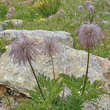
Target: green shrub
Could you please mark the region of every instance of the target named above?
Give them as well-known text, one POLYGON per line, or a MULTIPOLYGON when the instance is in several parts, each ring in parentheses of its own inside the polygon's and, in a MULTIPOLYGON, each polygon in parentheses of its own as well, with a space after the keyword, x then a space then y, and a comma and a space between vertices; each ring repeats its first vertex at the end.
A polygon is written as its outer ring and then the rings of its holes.
POLYGON ((87 81, 85 89, 85 93, 81 96, 82 89, 84 82, 84 77, 86 76, 78 77, 80 78, 75 78, 75 76, 71 75, 73 76, 64 75, 66 74, 62 74, 59 76, 63 78, 63 81, 70 90, 71 90, 72 94, 73 95, 78 97, 82 100, 84 101, 87 100, 94 100, 98 98, 101 94, 107 94, 107 92, 102 89, 104 88, 101 88, 102 84, 100 81, 94 81, 92 85, 91 83, 87 78, 87 81))
POLYGON ((37 4, 36 7, 37 5, 37 10, 39 14, 40 14, 44 17, 47 17, 52 14, 55 14, 58 10, 61 3, 61 1, 59 0, 42 0, 42 1, 35 3, 37 4))
POLYGON ((28 104, 24 103, 18 105, 15 109, 16 110, 21 110, 19 109, 26 110, 47 110, 47 108, 50 108, 52 103, 53 103, 55 98, 55 101, 57 96, 58 98, 58 94, 62 91, 62 83, 57 83, 58 79, 54 80, 55 79, 51 80, 50 79, 50 78, 45 77, 47 76, 42 75, 38 75, 38 79, 41 87, 43 91, 44 96, 46 100, 43 99, 39 91, 39 88, 37 87, 34 88, 34 91, 30 90, 26 91, 29 93, 32 98, 33 99, 24 99, 22 100, 28 102, 28 104))
POLYGON ((86 100, 94 100, 100 96, 102 94, 106 93, 101 87, 101 82, 99 81, 95 81, 92 85, 88 79, 87 81, 86 92, 81 97, 81 92, 82 88, 81 88, 83 84, 84 76, 80 78, 76 78, 73 76, 70 77, 70 76, 63 74, 61 74, 60 77, 55 80, 51 80, 45 76, 43 75, 38 75, 39 82, 41 86, 46 100, 43 100, 43 99, 39 91, 38 87, 35 87, 34 90, 29 90, 27 91, 30 95, 32 99, 22 99, 22 101, 25 101, 29 103, 24 103, 18 104, 14 110, 81 110, 82 106, 83 108, 82 103, 86 100), (59 96, 59 94, 63 89, 63 85, 65 84, 71 91, 71 95, 67 94, 69 95, 65 98, 59 96))

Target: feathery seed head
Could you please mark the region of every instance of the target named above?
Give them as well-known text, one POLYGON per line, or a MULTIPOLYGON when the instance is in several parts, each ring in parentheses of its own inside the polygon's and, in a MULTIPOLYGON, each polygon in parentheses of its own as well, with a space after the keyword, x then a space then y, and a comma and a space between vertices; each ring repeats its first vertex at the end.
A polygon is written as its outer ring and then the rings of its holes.
POLYGON ((85 1, 85 6, 87 7, 91 5, 91 2, 89 1, 85 1))
POLYGON ((98 45, 101 38, 103 38, 103 34, 102 30, 97 24, 93 23, 89 24, 91 23, 86 23, 88 24, 82 24, 80 28, 79 27, 78 38, 77 39, 79 44, 83 47, 88 49, 92 49, 95 45, 98 45))
POLYGON ((8 19, 12 17, 12 14, 8 13, 7 12, 6 17, 8 19))
POLYGON ((59 45, 55 39, 51 38, 48 38, 44 39, 45 40, 41 43, 42 47, 42 52, 44 55, 51 56, 56 55, 56 53, 59 53, 59 46, 57 45, 59 45))
POLYGON ((79 5, 81 6, 78 6, 78 11, 83 11, 84 7, 83 9, 83 6, 79 5))
POLYGON ((8 12, 12 14, 13 13, 15 12, 15 8, 14 7, 10 7, 8 10, 8 12))
POLYGON ((95 10, 94 6, 90 5, 88 8, 89 13, 90 12, 94 12, 95 10))
POLYGON ((35 43, 35 40, 30 39, 24 36, 21 38, 19 38, 12 42, 11 46, 12 46, 11 50, 9 54, 9 56, 13 57, 13 62, 15 63, 19 63, 20 65, 22 61, 24 65, 25 65, 28 60, 29 59, 31 61, 35 61, 35 58, 38 53, 36 41, 35 43), (27 58, 28 56, 28 59, 27 58))

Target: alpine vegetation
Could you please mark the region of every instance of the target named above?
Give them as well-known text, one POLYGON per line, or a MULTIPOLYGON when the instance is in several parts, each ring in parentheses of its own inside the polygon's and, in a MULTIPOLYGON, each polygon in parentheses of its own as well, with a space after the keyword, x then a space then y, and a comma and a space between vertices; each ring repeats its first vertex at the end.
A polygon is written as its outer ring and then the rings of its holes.
POLYGON ((48 39, 44 39, 43 43, 41 43, 42 48, 40 49, 42 49, 42 53, 47 56, 51 58, 52 65, 53 73, 53 77, 55 80, 55 72, 54 67, 53 56, 57 54, 58 52, 59 54, 59 45, 55 39, 53 38, 46 38, 48 39))
POLYGON ((38 79, 36 75, 31 62, 34 61, 35 61, 36 54, 37 56, 39 52, 38 53, 37 46, 38 45, 35 41, 35 40, 30 39, 25 36, 24 36, 21 38, 17 39, 11 44, 12 48, 9 55, 13 58, 14 63, 19 63, 19 64, 23 63, 24 65, 28 62, 30 66, 36 81, 39 88, 41 94, 44 100, 45 100, 42 90, 38 81, 38 79))
POLYGON ((15 8, 14 7, 10 7, 8 10, 8 12, 12 14, 13 13, 15 12, 15 8))
POLYGON ((7 12, 6 17, 8 19, 12 17, 12 14, 8 13, 7 12))
POLYGON ((94 48, 93 47, 99 44, 100 43, 100 39, 103 38, 103 34, 102 29, 97 25, 99 24, 92 23, 88 23, 86 24, 82 24, 79 29, 78 39, 77 37, 78 42, 83 48, 87 49, 88 53, 88 57, 87 64, 86 74, 84 84, 82 92, 82 96, 84 92, 85 91, 85 87, 87 79, 88 73, 89 64, 89 60, 90 50, 94 48))
POLYGON ((91 2, 89 1, 85 1, 85 3, 84 3, 86 7, 86 8, 91 5, 91 2))
MULTIPOLYGON (((88 18, 89 22, 93 22, 95 15, 95 8, 93 5, 92 6, 90 1, 85 1, 84 4, 86 8, 87 9, 85 9, 87 13, 84 12, 84 14, 88 15, 87 16, 87 20, 88 18)), ((82 23, 82 19, 83 15, 82 12, 84 9, 85 8, 81 5, 78 6, 78 11, 80 11, 80 17, 82 23)))
POLYGON ((84 7, 80 5, 79 7, 78 5, 78 11, 83 11, 84 9, 84 7))

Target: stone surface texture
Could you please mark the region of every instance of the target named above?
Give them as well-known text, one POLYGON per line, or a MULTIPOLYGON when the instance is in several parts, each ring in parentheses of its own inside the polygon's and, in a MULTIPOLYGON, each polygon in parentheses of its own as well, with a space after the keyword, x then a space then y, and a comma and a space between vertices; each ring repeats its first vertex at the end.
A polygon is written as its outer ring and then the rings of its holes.
MULTIPOLYGON (((10 59, 9 55, 10 49, 10 45, 9 47, 5 53, 2 56, 0 60, 0 83, 14 87, 22 92, 23 91, 26 89, 32 89, 36 84, 35 80, 28 64, 25 67, 23 64, 19 65, 20 64, 14 64, 12 59, 10 59)), ((65 74, 72 75, 72 74, 76 76, 76 77, 80 77, 85 74, 86 68, 87 53, 81 50, 76 50, 67 46, 65 46, 65 57, 64 54, 64 45, 63 47, 61 44, 60 49, 61 52, 55 56, 54 57, 55 72, 57 76, 59 74, 65 72, 65 74)), ((99 80, 103 81, 103 73, 107 71, 107 70, 110 66, 110 62, 107 60, 98 56, 90 55, 90 62, 89 69, 89 73, 88 75, 91 82, 96 81, 94 80, 99 80)), ((51 61, 50 58, 46 57, 46 56, 41 55, 36 58, 36 62, 34 63, 33 61, 33 66, 35 70, 36 73, 44 74, 52 78, 53 78, 51 61)))
POLYGON ((62 43, 68 46, 73 47, 73 39, 71 35, 70 34, 70 33, 62 31, 53 31, 39 30, 5 30, 0 32, 0 37, 6 37, 7 40, 11 40, 15 38, 20 37, 23 35, 24 35, 30 38, 45 39, 43 38, 50 37, 55 38, 61 42, 62 43))
POLYGON ((110 96, 108 95, 103 94, 103 95, 100 96, 96 102, 90 101, 86 101, 83 103, 84 107, 80 110, 110 110, 110 96))
POLYGON ((0 25, 0 31, 3 31, 4 29, 2 25, 0 25))
MULTIPOLYGON (((86 52, 82 50, 77 50, 73 48, 71 48, 73 45, 73 41, 69 33, 60 31, 52 32, 53 31, 34 30, 30 31, 24 30, 6 30, 0 32, 0 37, 4 37, 4 36, 8 39, 6 40, 11 40, 17 37, 21 37, 21 33, 22 33, 28 37, 31 38, 35 38, 40 40, 45 38, 48 37, 54 37, 58 39, 65 45, 59 44, 60 48, 60 53, 53 57, 54 59, 55 71, 57 77, 59 75, 57 74, 64 73, 70 75, 75 75, 76 77, 80 77, 85 74, 86 68, 87 56, 87 52, 86 52)), ((28 63, 24 66, 23 64, 19 65, 20 64, 14 64, 12 59, 9 57, 9 53, 11 48, 12 47, 8 46, 7 51, 1 56, 0 61, 0 84, 6 85, 9 87, 19 91, 26 94, 24 91, 27 89, 33 89, 33 88, 36 84, 35 80, 28 63)), ((110 66, 110 61, 101 57, 100 57, 90 54, 89 74, 88 75, 91 82, 98 80, 105 81, 104 76, 103 74, 109 72, 110 66)), ((38 55, 36 58, 36 61, 32 63, 33 66, 36 73, 36 74, 41 73, 39 74, 44 74, 53 79, 52 68, 51 62, 50 58, 42 55, 38 55)), ((84 103, 84 108, 81 110, 110 110, 110 97, 107 95, 103 95, 96 101, 98 102, 86 101, 84 103)), ((67 88, 65 88, 65 97, 69 94, 71 94, 71 91, 67 88)), ((59 95, 62 95, 62 91, 61 94, 59 95)))

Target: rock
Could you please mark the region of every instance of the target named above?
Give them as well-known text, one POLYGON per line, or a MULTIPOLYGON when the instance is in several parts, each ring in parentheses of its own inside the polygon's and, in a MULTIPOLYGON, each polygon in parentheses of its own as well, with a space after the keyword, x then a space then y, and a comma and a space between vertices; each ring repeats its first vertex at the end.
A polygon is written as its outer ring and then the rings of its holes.
POLYGON ((104 20, 101 22, 107 25, 110 25, 110 21, 104 20))
POLYGON ((68 87, 64 86, 64 90, 59 93, 59 96, 62 97, 66 98, 68 95, 71 95, 71 91, 68 87))
POLYGON ((92 101, 85 101, 83 104, 84 107, 80 110, 107 110, 109 109, 104 109, 101 107, 100 107, 96 105, 98 104, 92 101))
POLYGON ((10 110, 9 106, 5 106, 7 105, 3 102, 0 102, 0 110, 10 110))
MULTIPOLYGON (((24 90, 29 89, 33 89, 33 88, 36 84, 36 83, 30 68, 28 63, 25 67, 23 64, 19 65, 20 64, 14 64, 13 61, 9 56, 10 46, 9 47, 5 53, 4 53, 0 59, 0 83, 4 85, 6 85, 10 87, 15 88, 21 92, 24 92, 24 90)), ((64 55, 64 46, 61 45, 60 48, 61 52, 54 56, 54 63, 56 76, 58 76, 58 74, 63 73, 70 75, 75 75, 76 77, 80 77, 85 74, 86 69, 87 53, 81 50, 76 50, 67 46, 65 46, 65 52, 66 58, 64 55)), ((90 62, 89 69, 89 73, 88 75, 91 82, 96 81, 94 80, 99 80, 103 81, 104 79, 103 75, 107 70, 110 66, 110 61, 100 57, 92 55, 90 55, 90 62)), ((38 73, 47 75, 48 76, 52 79, 53 78, 51 61, 50 58, 49 58, 45 56, 41 55, 36 58, 36 62, 34 64, 34 62, 32 63, 33 67, 35 70, 36 74, 38 73)))
POLYGON ((16 19, 13 19, 9 20, 5 20, 4 23, 12 22, 14 26, 15 25, 22 25, 23 21, 23 20, 16 19))
POLYGON ((4 29, 2 25, 0 25, 0 31, 3 31, 4 29))
POLYGON ((80 110, 110 110, 110 96, 105 94, 104 94, 98 98, 96 102, 90 101, 86 101, 83 103, 84 107, 80 110))
POLYGON ((62 31, 53 31, 39 30, 7 30, 0 32, 0 37, 4 37, 5 36, 7 40, 11 40, 17 37, 21 37, 22 33, 23 34, 28 37, 31 38, 36 38, 40 39, 48 37, 54 37, 60 41, 62 43, 68 46, 73 47, 73 39, 71 35, 70 34, 70 33, 62 31))
POLYGON ((110 110, 110 96, 105 94, 101 96, 99 100, 97 105, 101 107, 105 110, 110 110))

